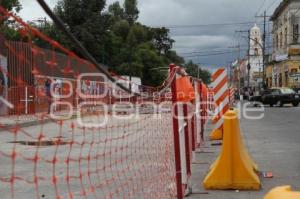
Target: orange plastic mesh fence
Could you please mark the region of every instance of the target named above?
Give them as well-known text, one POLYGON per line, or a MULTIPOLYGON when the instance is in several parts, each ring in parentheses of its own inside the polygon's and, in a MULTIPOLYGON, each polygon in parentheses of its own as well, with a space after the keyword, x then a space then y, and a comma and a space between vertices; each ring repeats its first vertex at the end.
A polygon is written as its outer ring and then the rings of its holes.
POLYGON ((149 97, 129 96, 116 87, 101 74, 97 72, 95 66, 80 58, 57 43, 28 25, 4 9, 0 7, 2 19, 6 16, 15 21, 21 35, 29 41, 25 43, 5 41, 5 46, 7 53, 8 65, 0 67, 7 81, 5 95, 2 99, 1 105, 6 107, 1 109, 0 130, 0 190, 1 198, 98 198, 102 199, 151 198, 173 198, 176 191, 173 134, 172 130, 171 101, 167 89, 159 95, 155 94, 162 88, 152 88, 135 85, 136 91, 140 93, 147 92, 149 97), (37 37, 50 45, 50 50, 41 49, 32 42, 37 37))

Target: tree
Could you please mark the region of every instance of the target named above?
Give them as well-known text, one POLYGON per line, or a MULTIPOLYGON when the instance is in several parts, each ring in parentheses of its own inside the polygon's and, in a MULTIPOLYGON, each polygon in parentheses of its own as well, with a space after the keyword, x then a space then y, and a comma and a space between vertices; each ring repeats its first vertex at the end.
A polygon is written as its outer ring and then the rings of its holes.
POLYGON ((124 10, 120 5, 121 4, 117 1, 118 2, 115 2, 111 5, 110 5, 108 9, 109 13, 113 18, 115 21, 119 21, 120 20, 125 19, 125 15, 124 10))
POLYGON ((167 77, 167 71, 161 70, 158 69, 166 66, 163 60, 151 46, 151 45, 147 44, 143 44, 138 47, 135 54, 136 60, 143 65, 143 77, 142 81, 143 85, 154 86, 158 86, 162 84, 164 79, 167 77))
POLYGON ((114 23, 116 24, 114 24, 112 29, 114 34, 117 36, 121 37, 125 41, 130 30, 130 26, 128 22, 125 20, 120 20, 116 22, 114 23))
POLYGON ((166 54, 173 46, 174 40, 170 38, 169 31, 170 30, 163 27, 161 28, 154 28, 152 29, 153 35, 153 41, 154 45, 156 48, 160 56, 162 53, 166 54))
MULTIPOLYGON (((62 32, 58 29, 56 27, 54 23, 50 21, 45 21, 41 23, 32 23, 29 25, 37 29, 42 32, 49 37, 55 41, 56 41, 64 45, 64 47, 70 48, 69 47, 71 46, 70 42, 62 32)), ((48 42, 38 37, 34 37, 33 39, 33 43, 38 46, 42 48, 46 48, 50 49, 53 47, 48 42)))
POLYGON ((20 0, 0 0, 0 5, 5 8, 9 11, 13 11, 17 13, 21 10, 22 7, 19 1, 20 0))
POLYGON ((125 17, 131 26, 132 25, 137 21, 139 15, 139 11, 137 7, 137 2, 138 4, 137 0, 125 0, 124 3, 125 17))
MULTIPOLYGON (((20 35, 17 29, 15 22, 7 20, 7 17, 3 16, 0 13, 0 31, 4 36, 6 39, 13 40, 20 40, 20 35)), ((0 0, 0 5, 9 11, 13 11, 14 13, 18 13, 22 8, 21 4, 20 4, 19 0, 0 0)))
POLYGON ((204 69, 203 69, 196 64, 191 61, 187 62, 189 63, 186 63, 184 67, 185 67, 187 73, 191 76, 198 78, 200 78, 204 83, 208 84, 210 83, 211 75, 209 71, 204 69), (199 77, 198 76, 199 74, 199 77))
POLYGON ((176 51, 170 50, 165 54, 166 62, 167 64, 172 63, 176 64, 177 65, 183 65, 185 61, 184 60, 183 58, 177 55, 176 51))
MULTIPOLYGON (((55 13, 62 19, 66 26, 74 35, 87 49, 96 59, 99 62, 105 63, 105 59, 106 55, 105 50, 106 47, 105 42, 108 32, 110 25, 109 15, 103 11, 105 7, 105 0, 84 0, 86 1, 78 0, 60 0, 55 8, 55 13)), ((77 50, 74 45, 75 44, 70 43, 70 49, 81 55, 77 50)))
POLYGON ((142 78, 143 76, 143 65, 140 63, 135 62, 131 63, 124 63, 119 66, 121 67, 118 67, 118 71, 117 69, 118 74, 122 75, 133 76, 142 78))

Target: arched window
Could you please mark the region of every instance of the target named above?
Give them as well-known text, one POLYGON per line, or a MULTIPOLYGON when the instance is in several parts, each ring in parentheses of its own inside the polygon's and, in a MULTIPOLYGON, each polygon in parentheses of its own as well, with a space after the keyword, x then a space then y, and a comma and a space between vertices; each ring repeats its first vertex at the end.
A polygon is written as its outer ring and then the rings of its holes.
POLYGON ((258 48, 255 48, 254 51, 254 55, 257 56, 259 55, 258 50, 258 48))

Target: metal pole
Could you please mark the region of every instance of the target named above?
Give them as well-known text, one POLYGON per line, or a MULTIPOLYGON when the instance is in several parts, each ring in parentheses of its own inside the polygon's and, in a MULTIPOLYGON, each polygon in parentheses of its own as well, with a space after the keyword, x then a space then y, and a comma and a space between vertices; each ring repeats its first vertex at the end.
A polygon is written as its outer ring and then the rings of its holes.
POLYGON ((263 88, 267 87, 266 86, 265 81, 266 83, 266 74, 265 76, 266 72, 266 67, 265 54, 266 44, 265 46, 266 40, 266 11, 264 11, 264 26, 263 41, 263 53, 262 51, 263 55, 263 88))
POLYGON ((250 34, 250 30, 248 30, 248 36, 249 40, 248 45, 248 67, 247 65, 248 73, 248 84, 247 82, 248 86, 248 90, 249 92, 250 84, 250 71, 251 67, 250 60, 250 43, 251 39, 250 41, 251 35, 250 34))
MULTIPOLYGON (((173 135, 174 142, 175 162, 176 175, 177 195, 177 199, 183 199, 182 177, 181 165, 180 148, 179 128, 178 115, 177 95, 176 90, 176 80, 173 80, 172 85, 171 83, 172 97, 172 103, 173 125, 173 129, 174 137, 173 135)), ((176 74, 175 67, 176 67, 175 64, 171 64, 170 67, 170 78, 175 72, 176 74)))
POLYGON ((28 88, 26 85, 25 90, 25 113, 27 116, 28 112, 28 88))

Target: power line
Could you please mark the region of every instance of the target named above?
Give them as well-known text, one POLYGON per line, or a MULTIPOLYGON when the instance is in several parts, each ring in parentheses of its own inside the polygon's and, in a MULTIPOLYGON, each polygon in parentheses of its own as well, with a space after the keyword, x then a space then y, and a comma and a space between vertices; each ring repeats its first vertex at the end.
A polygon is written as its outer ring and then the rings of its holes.
POLYGON ((265 11, 269 11, 275 3, 277 0, 274 0, 271 2, 272 3, 267 6, 267 10, 265 11))
MULTIPOLYGON (((165 27, 171 29, 189 28, 205 27, 209 27, 224 26, 230 26, 247 25, 251 25, 255 23, 254 21, 250 22, 244 22, 228 23, 211 24, 199 24, 183 25, 173 25, 159 26, 161 27, 165 27)), ((264 23, 258 23, 258 25, 262 25, 264 23)))
POLYGON ((59 28, 74 44, 84 57, 93 64, 94 64, 95 68, 97 69, 105 75, 108 79, 114 83, 120 88, 125 91, 136 96, 140 96, 140 94, 134 92, 123 85, 117 82, 115 78, 111 76, 111 75, 107 69, 102 65, 97 62, 95 58, 91 55, 83 45, 74 35, 74 34, 69 31, 66 27, 63 22, 58 16, 54 14, 48 5, 44 0, 37 0, 38 3, 59 28))
POLYGON ((257 15, 262 9, 267 0, 264 0, 257 11, 255 15, 257 15))
MULTIPOLYGON (((204 54, 192 55, 188 56, 184 56, 184 58, 199 57, 203 57, 214 56, 221 55, 230 54, 236 51, 227 51, 225 52, 216 53, 204 54)), ((237 50, 236 52, 238 52, 237 50)))
MULTIPOLYGON (((224 48, 224 50, 209 50, 205 51, 191 52, 187 52, 177 53, 181 55, 193 56, 210 54, 214 54, 228 52, 229 49, 236 49, 239 47, 226 47, 228 48, 224 48)), ((240 50, 244 51, 248 50, 248 45, 239 45, 240 50), (242 48, 243 47, 245 48, 242 48)), ((267 49, 270 49, 274 46, 266 46, 267 49)), ((235 52, 237 50, 231 50, 229 51, 231 52, 235 52)))

